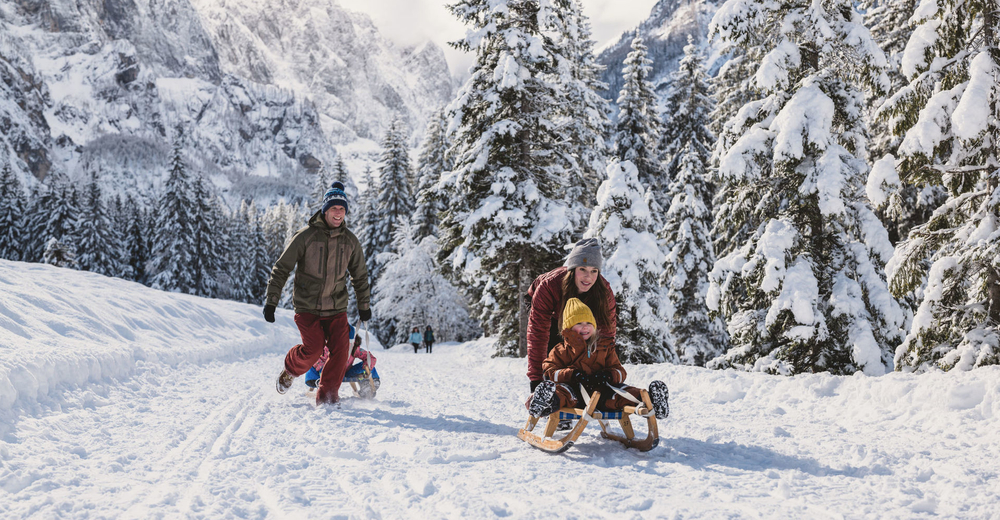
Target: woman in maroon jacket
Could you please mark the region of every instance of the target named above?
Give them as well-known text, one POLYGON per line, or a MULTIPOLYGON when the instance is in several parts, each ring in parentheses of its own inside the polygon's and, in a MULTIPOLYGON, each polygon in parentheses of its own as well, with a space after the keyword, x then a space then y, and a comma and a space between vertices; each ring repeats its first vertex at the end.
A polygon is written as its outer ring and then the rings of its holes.
POLYGON ((596 318, 599 336, 614 339, 616 334, 616 310, 615 297, 608 282, 599 272, 603 262, 600 243, 597 239, 589 238, 577 243, 567 258, 565 265, 536 278, 527 292, 531 304, 527 334, 528 375, 532 393, 543 378, 542 364, 551 348, 562 341, 560 337, 562 314, 567 301, 571 298, 578 298, 592 310, 596 318))

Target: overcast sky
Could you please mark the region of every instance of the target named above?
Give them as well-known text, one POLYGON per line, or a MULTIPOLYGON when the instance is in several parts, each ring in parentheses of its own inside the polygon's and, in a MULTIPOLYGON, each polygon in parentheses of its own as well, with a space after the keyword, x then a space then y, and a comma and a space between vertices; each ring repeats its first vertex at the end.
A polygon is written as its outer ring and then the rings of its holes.
MULTIPOLYGON (((390 40, 403 44, 411 44, 430 39, 440 45, 444 50, 453 74, 463 77, 466 68, 472 64, 473 58, 446 45, 448 41, 457 40, 465 34, 465 27, 447 11, 444 0, 339 0, 340 4, 349 9, 369 14, 374 22, 390 40)), ((618 37, 624 30, 634 27, 647 17, 657 0, 582 0, 584 10, 592 25, 593 38, 599 47, 618 37)))

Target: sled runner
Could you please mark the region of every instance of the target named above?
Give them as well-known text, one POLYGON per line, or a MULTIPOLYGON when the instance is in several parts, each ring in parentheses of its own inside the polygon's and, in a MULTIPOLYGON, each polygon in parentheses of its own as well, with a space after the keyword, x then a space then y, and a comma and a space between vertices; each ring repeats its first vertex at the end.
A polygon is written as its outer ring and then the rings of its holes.
MULTIPOLYGON (((600 400, 600 393, 596 391, 590 395, 585 409, 575 408, 563 408, 549 415, 542 437, 532 432, 540 418, 529 416, 524 428, 519 430, 518 437, 535 447, 550 453, 562 453, 572 446, 590 421, 595 420, 601 425, 602 437, 620 442, 627 448, 635 448, 642 452, 649 451, 656 447, 659 441, 656 420, 651 400, 646 390, 641 390, 642 402, 634 406, 626 406, 622 411, 612 412, 595 411, 597 404, 600 400), (629 416, 633 414, 647 419, 647 435, 645 439, 637 440, 629 416), (566 435, 558 439, 553 439, 559 420, 576 420, 577 422, 566 435), (608 430, 609 420, 618 420, 622 431, 621 435, 608 430)), ((583 391, 585 399, 588 395, 583 391)))

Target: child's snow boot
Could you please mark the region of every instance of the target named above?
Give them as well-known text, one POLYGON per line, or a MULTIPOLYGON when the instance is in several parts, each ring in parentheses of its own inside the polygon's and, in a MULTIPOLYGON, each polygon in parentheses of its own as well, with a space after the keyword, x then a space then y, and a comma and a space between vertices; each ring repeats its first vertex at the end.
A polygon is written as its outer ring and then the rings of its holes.
POLYGON ((669 409, 668 400, 669 394, 667 386, 664 382, 657 380, 650 383, 648 390, 653 406, 656 419, 664 419, 668 417, 669 413, 669 409))
POLYGON ((559 409, 559 398, 555 391, 556 387, 554 381, 542 381, 536 388, 528 409, 530 415, 534 417, 541 417, 549 415, 553 413, 559 409))
POLYGON ((284 368, 279 375, 276 382, 276 389, 279 394, 285 394, 288 389, 290 388, 294 381, 295 377, 289 374, 284 368))

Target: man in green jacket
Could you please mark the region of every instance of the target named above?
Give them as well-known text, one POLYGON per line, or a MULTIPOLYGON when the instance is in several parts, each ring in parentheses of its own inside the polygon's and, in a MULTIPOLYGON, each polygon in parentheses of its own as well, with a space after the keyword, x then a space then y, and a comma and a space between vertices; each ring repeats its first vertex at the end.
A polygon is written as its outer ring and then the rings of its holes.
POLYGON ((293 294, 294 320, 301 334, 302 344, 291 348, 285 358, 284 367, 277 381, 277 391, 283 395, 298 376, 306 373, 322 355, 324 346, 329 349, 330 357, 322 373, 317 393, 317 404, 335 403, 339 401, 338 391, 349 363, 349 329, 346 311, 348 303, 347 280, 348 273, 355 290, 359 317, 365 323, 371 318, 368 270, 359 240, 347 227, 345 220, 348 204, 343 184, 335 181, 325 194, 322 209, 310 218, 307 226, 297 231, 272 269, 267 288, 264 316, 267 322, 274 323, 274 313, 289 274, 295 269, 293 294))

